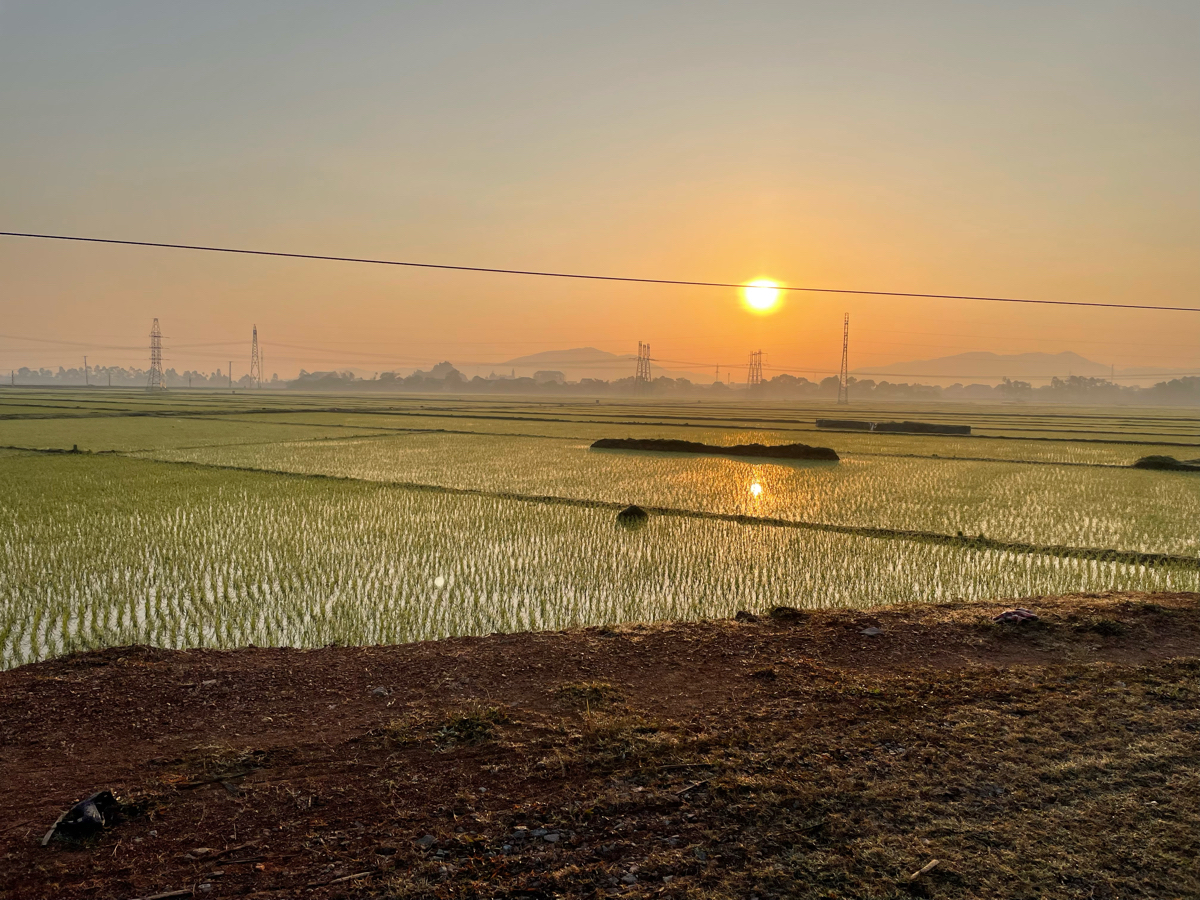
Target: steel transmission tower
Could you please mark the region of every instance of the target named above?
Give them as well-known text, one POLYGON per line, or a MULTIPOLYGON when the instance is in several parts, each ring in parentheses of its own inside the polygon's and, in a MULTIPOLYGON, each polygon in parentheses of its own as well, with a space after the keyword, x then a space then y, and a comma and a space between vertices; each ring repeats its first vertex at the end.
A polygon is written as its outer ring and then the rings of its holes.
POLYGON ((647 384, 651 383, 650 354, 650 346, 648 343, 644 344, 639 341, 638 350, 637 367, 635 377, 635 382, 647 384))
POLYGON ((750 357, 747 385, 750 389, 762 385, 762 350, 751 352, 750 357))
POLYGON ((165 390, 165 384, 162 363, 162 336, 158 318, 154 318, 150 339, 150 367, 148 379, 148 390, 165 390))
POLYGON ((849 405, 848 392, 848 348, 849 316, 846 312, 844 319, 843 345, 838 390, 838 396, 837 403, 840 405, 849 405))
POLYGON ((252 345, 249 375, 251 383, 251 387, 261 387, 261 359, 258 344, 257 329, 256 324, 253 326, 252 339, 252 345))

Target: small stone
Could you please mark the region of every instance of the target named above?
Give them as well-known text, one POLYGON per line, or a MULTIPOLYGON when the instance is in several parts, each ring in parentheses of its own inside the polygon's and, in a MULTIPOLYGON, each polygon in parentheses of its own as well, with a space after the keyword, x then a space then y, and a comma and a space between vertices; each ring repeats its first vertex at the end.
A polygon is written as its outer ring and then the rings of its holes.
POLYGON ((630 874, 623 875, 620 879, 621 882, 625 884, 630 885, 636 884, 638 880, 636 875, 629 873, 630 874))
POLYGON ((414 842, 421 848, 426 849, 436 843, 437 839, 434 835, 428 834, 414 842))
POLYGON ((543 837, 549 833, 548 829, 542 828, 537 828, 539 829, 535 829, 530 833, 535 837, 543 837))
POLYGON ((557 833, 549 833, 544 836, 544 840, 547 842, 554 843, 558 842, 560 839, 560 835, 557 833))
POLYGON ((1013 624, 1018 625, 1038 621, 1039 617, 1029 609, 1023 608, 1015 608, 1004 612, 994 617, 993 622, 1000 624, 1013 624))
POLYGON ((202 883, 198 885, 198 890, 204 893, 211 892, 214 886, 210 883, 202 883))
POLYGON ((865 636, 873 637, 881 635, 884 633, 882 629, 874 626, 870 626, 861 630, 860 633, 865 636))
POLYGON ((380 697, 385 697, 390 696, 390 691, 384 687, 380 686, 376 687, 371 691, 372 695, 380 697))
POLYGON ((627 528, 638 528, 646 524, 649 518, 649 514, 643 509, 636 505, 630 505, 617 514, 616 519, 618 524, 627 528))

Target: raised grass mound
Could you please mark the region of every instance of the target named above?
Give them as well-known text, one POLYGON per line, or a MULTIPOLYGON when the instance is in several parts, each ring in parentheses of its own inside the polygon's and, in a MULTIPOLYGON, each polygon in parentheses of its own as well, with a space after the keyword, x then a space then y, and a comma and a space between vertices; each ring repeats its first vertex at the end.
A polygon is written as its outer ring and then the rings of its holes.
POLYGON ((1150 455, 1139 459, 1132 464, 1132 468, 1174 471, 1193 471, 1200 472, 1200 460, 1189 460, 1181 461, 1172 456, 1162 455, 1150 455))
POLYGON ((816 419, 817 428, 892 433, 971 435, 971 425, 954 425, 911 421, 891 422, 876 422, 860 420, 816 419))
POLYGON ((591 449, 684 453, 733 457, 750 457, 776 459, 838 461, 839 457, 833 449, 806 445, 800 443, 770 446, 757 443, 727 446, 719 446, 673 439, 620 439, 611 438, 597 440, 591 445, 591 449))

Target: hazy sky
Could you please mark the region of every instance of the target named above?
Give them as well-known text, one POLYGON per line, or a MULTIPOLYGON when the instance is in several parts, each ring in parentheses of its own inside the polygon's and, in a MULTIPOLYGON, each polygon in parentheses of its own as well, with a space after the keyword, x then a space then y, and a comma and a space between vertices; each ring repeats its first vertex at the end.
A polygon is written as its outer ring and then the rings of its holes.
MULTIPOLYGON (((725 281, 770 277, 788 284, 1200 306, 1200 4, 1193 2, 599 2, 63 2, 0 2, 0 228, 462 264, 725 281)), ((837 368, 843 310, 852 314, 852 367, 984 349, 1005 352, 1072 350, 1101 362, 1200 369, 1200 315, 795 295, 774 316, 750 316, 730 290, 594 284, 0 239, 0 367, 95 363, 146 364, 144 346, 153 315, 162 319, 171 367, 210 370, 231 357, 244 373, 251 325, 257 323, 271 372, 350 365, 369 371, 450 361, 488 363, 543 350, 588 345, 623 353, 648 340, 656 357, 730 365, 763 348, 772 366, 805 371, 837 368)))

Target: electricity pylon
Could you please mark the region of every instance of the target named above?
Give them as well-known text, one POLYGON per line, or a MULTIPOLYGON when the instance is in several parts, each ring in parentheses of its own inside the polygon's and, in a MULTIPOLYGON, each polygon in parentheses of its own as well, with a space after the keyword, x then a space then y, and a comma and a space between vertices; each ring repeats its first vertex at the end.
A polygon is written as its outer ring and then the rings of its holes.
POLYGON ((750 389, 762 385, 762 350, 751 352, 750 357, 747 385, 750 389))
POLYGON ((161 342, 162 336, 158 318, 154 318, 150 339, 150 366, 147 390, 165 390, 165 383, 162 365, 162 347, 161 342))
POLYGON ((261 387, 261 360, 258 345, 257 328, 255 323, 252 333, 252 345, 249 375, 251 383, 251 387, 261 387))
POLYGON ((635 377, 635 382, 649 384, 651 381, 650 354, 650 346, 648 343, 644 344, 639 341, 638 348, 638 352, 637 365, 635 377))
POLYGON ((838 389, 838 396, 837 403, 840 405, 849 405, 848 392, 848 344, 849 316, 846 312, 844 319, 844 327, 842 355, 838 389))

